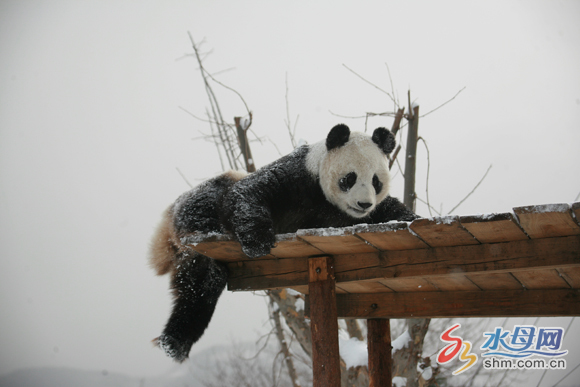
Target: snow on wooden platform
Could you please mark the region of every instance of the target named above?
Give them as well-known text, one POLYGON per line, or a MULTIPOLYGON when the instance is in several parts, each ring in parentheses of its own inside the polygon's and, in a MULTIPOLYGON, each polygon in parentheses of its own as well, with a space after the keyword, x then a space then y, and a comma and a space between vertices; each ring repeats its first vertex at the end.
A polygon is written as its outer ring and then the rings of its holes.
POLYGON ((485 215, 418 219, 411 223, 398 222, 333 229, 299 230, 296 234, 277 235, 277 245, 268 256, 252 260, 245 256, 237 242, 227 235, 191 235, 184 240, 192 249, 227 264, 230 273, 228 289, 234 291, 248 291, 288 287, 307 294, 309 279, 309 257, 332 256, 335 274, 338 312, 338 317, 377 318, 511 316, 549 316, 580 315, 580 203, 519 207, 508 213, 485 215))

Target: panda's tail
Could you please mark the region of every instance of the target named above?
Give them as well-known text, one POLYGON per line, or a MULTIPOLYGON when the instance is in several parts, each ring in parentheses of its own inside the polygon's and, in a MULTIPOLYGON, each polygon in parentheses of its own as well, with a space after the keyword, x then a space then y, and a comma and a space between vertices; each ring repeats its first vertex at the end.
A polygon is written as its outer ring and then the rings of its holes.
POLYGON ((173 225, 173 204, 163 214, 162 219, 157 228, 154 234, 150 245, 149 262, 152 268, 156 271, 157 275, 164 275, 174 270, 177 265, 176 258, 179 249, 178 245, 178 241, 176 241, 175 232, 173 225))
POLYGON ((164 350, 166 354, 178 362, 183 362, 188 356, 192 345, 200 339, 209 324, 215 309, 217 302, 227 283, 227 268, 222 264, 210 258, 194 252, 180 251, 177 258, 178 264, 172 276, 171 285, 174 296, 174 303, 171 315, 161 336, 154 340, 154 343, 164 350))

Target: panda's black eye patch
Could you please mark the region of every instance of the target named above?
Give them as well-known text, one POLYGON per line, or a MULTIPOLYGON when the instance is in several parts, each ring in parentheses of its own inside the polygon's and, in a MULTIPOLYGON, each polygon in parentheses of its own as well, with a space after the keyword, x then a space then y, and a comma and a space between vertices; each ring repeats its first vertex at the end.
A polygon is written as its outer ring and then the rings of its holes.
POLYGON ((350 190, 355 184, 357 180, 357 176, 355 172, 350 172, 342 178, 340 179, 338 184, 340 189, 344 192, 346 192, 350 190))
POLYGON ((383 183, 379 180, 378 176, 376 174, 373 176, 372 183, 377 195, 380 193, 383 187, 383 183))

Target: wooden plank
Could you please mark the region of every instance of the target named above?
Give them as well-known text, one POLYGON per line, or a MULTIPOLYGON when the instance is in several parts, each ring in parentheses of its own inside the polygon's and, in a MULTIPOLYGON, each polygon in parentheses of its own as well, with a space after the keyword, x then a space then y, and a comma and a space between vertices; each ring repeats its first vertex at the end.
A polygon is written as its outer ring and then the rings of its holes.
POLYGON ((390 323, 389 319, 367 319, 368 364, 369 380, 369 387, 388 387, 392 386, 392 357, 390 323))
POLYGON ((271 250, 271 255, 278 258, 305 257, 322 254, 322 251, 298 238, 296 234, 280 234, 276 236, 276 247, 271 250))
POLYGON ((576 202, 572 204, 571 209, 575 216, 576 223, 580 225, 580 202, 576 202))
POLYGON ((205 234, 193 233, 182 238, 182 243, 199 253, 218 260, 226 262, 248 258, 243 252, 239 243, 233 239, 230 235, 220 234, 205 234))
POLYGON ((360 269, 369 268, 380 266, 382 261, 379 253, 376 252, 372 253, 350 254, 338 255, 334 256, 335 271, 340 272, 355 271, 360 269))
POLYGON ((403 251, 391 251, 379 253, 384 263, 380 266, 342 272, 337 270, 336 277, 338 282, 353 281, 367 279, 381 279, 410 277, 414 278, 419 277, 431 278, 437 276, 463 273, 463 274, 483 272, 508 272, 516 270, 525 270, 536 267, 541 268, 552 268, 576 266, 580 265, 580 237, 576 236, 517 241, 508 243, 487 244, 466 246, 443 247, 403 251))
POLYGON ((370 280, 363 281, 345 282, 337 284, 337 288, 339 288, 346 293, 370 293, 393 292, 388 287, 379 282, 370 280))
MULTIPOLYGON (((360 269, 352 268, 334 273, 339 283, 363 280, 401 278, 429 278, 454 274, 491 273, 502 273, 526 270, 533 268, 564 268, 580 266, 580 236, 570 236, 527 240, 504 243, 446 247, 400 251, 393 251, 374 253, 375 261, 380 262, 375 266, 370 266, 360 269)), ((229 265, 230 275, 227 287, 231 290, 254 290, 303 285, 307 284, 307 269, 302 269, 278 275, 274 274, 260 277, 252 276, 253 265, 261 265, 260 260, 244 261, 244 266, 240 267, 233 263, 229 265), (243 271, 241 276, 237 271, 243 271)), ((371 254, 364 258, 368 265, 372 260, 371 254)), ((336 261, 340 261, 345 256, 335 256, 336 261)), ((263 260, 267 262, 276 260, 263 260)))
POLYGON ((308 271, 302 272, 294 272, 275 275, 255 277, 229 277, 227 287, 229 291, 244 291, 261 290, 294 287, 307 285, 308 281, 308 271))
POLYGON ((440 218, 438 217, 430 219, 418 219, 412 222, 409 228, 431 247, 455 246, 470 245, 479 243, 467 230, 463 228, 459 222, 458 217, 454 216, 440 218))
POLYGON ((324 253, 332 255, 339 254, 356 254, 372 252, 376 252, 377 249, 354 235, 352 226, 344 228, 313 229, 303 230, 298 230, 297 235, 300 239, 304 240, 324 253))
POLYGON ((343 289, 341 285, 340 284, 336 284, 335 290, 336 294, 347 294, 351 292, 346 291, 348 290, 343 289))
MULTIPOLYGON (((472 317, 515 317, 574 316, 580 315, 580 290, 574 289, 544 289, 540 290, 498 290, 490 291, 393 293, 357 294, 337 295, 337 304, 338 318, 411 318, 472 317)), ((306 297, 306 309, 310 308, 309 297, 306 297)))
POLYGON ((547 270, 534 270, 515 272, 512 274, 528 289, 541 289, 570 288, 570 286, 560 275, 557 270, 553 269, 547 270))
POLYGON ((393 278, 389 279, 385 279, 377 280, 381 283, 396 292, 421 292, 438 291, 439 289, 425 279, 421 278, 393 278))
POLYGON ((514 208, 515 213, 521 226, 528 235, 532 238, 543 238, 574 235, 580 235, 580 226, 573 220, 571 208, 568 204, 552 204, 548 205, 529 206, 514 208))
POLYGON ((208 242, 202 242, 193 246, 189 245, 194 250, 202 254, 220 261, 229 262, 248 258, 243 252, 239 243, 235 241, 213 241, 208 242))
POLYGON ((438 288, 443 291, 473 291, 480 290, 478 286, 471 281, 464 275, 459 275, 454 274, 443 277, 432 277, 428 281, 438 288))
POLYGON ((292 289, 300 293, 304 294, 308 294, 308 286, 306 285, 303 285, 299 286, 293 286, 289 288, 292 289))
POLYGON ((338 336, 338 328, 334 272, 332 257, 309 258, 309 299, 312 304, 310 311, 312 341, 313 387, 340 387, 340 362, 338 336))
POLYGON ((476 239, 482 243, 490 243, 505 242, 519 240, 524 240, 528 238, 518 224, 512 213, 502 213, 498 214, 477 216, 462 216, 459 220, 462 226, 470 232, 476 239))
POLYGON ((253 277, 275 276, 290 273, 303 273, 305 279, 307 279, 308 263, 308 258, 293 258, 289 259, 277 259, 251 260, 239 261, 227 263, 230 278, 253 277))
POLYGON ((404 222, 390 222, 390 223, 354 226, 354 233, 364 240, 368 241, 372 245, 382 250, 403 250, 427 248, 430 247, 416 235, 410 232, 408 223, 404 222))
POLYGON ((471 274, 467 276, 470 280, 476 284, 480 289, 485 290, 495 290, 504 289, 519 290, 523 289, 522 284, 510 273, 486 273, 484 274, 471 274))
POLYGON ((557 269, 561 277, 573 288, 580 288, 580 267, 574 267, 572 268, 559 268, 557 269))

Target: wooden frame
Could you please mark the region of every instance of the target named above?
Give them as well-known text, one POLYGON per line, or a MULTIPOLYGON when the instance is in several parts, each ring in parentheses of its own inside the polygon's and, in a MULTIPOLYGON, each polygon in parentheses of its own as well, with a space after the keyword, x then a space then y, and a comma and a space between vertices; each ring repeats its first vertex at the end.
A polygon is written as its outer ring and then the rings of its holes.
POLYGON ((267 256, 252 261, 244 255, 238 243, 228 236, 189 235, 185 241, 192 249, 227 264, 229 271, 228 290, 246 291, 289 287, 306 294, 306 312, 310 316, 313 342, 313 361, 314 387, 340 386, 337 318, 368 318, 369 373, 371 386, 389 386, 391 374, 389 318, 432 317, 565 316, 580 316, 580 203, 520 207, 509 213, 473 216, 419 219, 411 223, 392 223, 320 230, 299 230, 296 234, 277 235, 277 247, 267 256))

